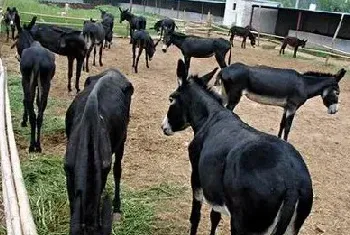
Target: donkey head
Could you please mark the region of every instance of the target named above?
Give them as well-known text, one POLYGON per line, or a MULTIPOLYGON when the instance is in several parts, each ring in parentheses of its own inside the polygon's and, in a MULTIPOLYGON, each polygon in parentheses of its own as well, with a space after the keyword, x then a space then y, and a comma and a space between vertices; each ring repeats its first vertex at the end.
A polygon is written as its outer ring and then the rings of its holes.
POLYGON ((328 108, 328 112, 329 114, 333 114, 337 113, 338 109, 338 103, 340 91, 339 84, 338 85, 339 82, 344 76, 346 72, 347 71, 343 68, 342 68, 334 75, 334 79, 335 77, 337 83, 336 83, 331 86, 325 88, 322 93, 323 104, 328 108))
POLYGON ((299 42, 298 41, 299 47, 300 45, 303 49, 304 48, 307 41, 308 40, 298 40, 299 42))
POLYGON ((30 47, 32 42, 34 41, 34 40, 30 32, 30 31, 35 24, 37 18, 38 17, 34 16, 31 21, 28 25, 23 25, 23 28, 21 27, 20 22, 20 17, 21 16, 17 15, 15 21, 16 26, 18 31, 18 34, 14 43, 11 47, 11 49, 15 47, 16 45, 18 55, 21 57, 23 50, 30 47))
POLYGON ((213 77, 218 68, 216 68, 211 72, 207 74, 202 77, 196 77, 192 76, 188 77, 186 66, 182 60, 178 60, 177 71, 178 87, 169 97, 170 104, 168 109, 167 114, 162 123, 161 127, 165 135, 169 136, 174 134, 174 132, 181 131, 185 129, 190 125, 189 108, 189 104, 191 101, 187 93, 190 86, 193 82, 200 83, 204 88, 213 77))
POLYGON ((167 52, 167 48, 173 43, 173 40, 172 33, 165 33, 164 37, 163 38, 163 43, 162 50, 165 54, 167 52))
POLYGON ((131 17, 131 12, 130 14, 129 9, 123 10, 119 7, 120 13, 121 11, 120 18, 120 23, 121 23, 125 20, 130 21, 131 17))
POLYGON ((149 56, 149 60, 151 61, 156 51, 156 48, 160 40, 158 40, 155 44, 153 40, 150 41, 152 42, 148 44, 146 49, 149 56))
POLYGON ((16 7, 11 8, 9 7, 8 6, 5 14, 5 18, 4 21, 11 26, 11 28, 15 29, 15 24, 16 18, 18 15, 18 13, 16 7))

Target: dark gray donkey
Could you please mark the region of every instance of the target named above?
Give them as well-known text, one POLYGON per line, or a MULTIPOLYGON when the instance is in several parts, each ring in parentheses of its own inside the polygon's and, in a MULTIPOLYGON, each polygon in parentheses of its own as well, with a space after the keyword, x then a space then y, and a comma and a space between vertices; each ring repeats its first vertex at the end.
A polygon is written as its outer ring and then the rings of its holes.
POLYGON ((313 200, 313 192, 311 178, 306 165, 301 155, 292 145, 273 136, 256 130, 241 121, 239 117, 223 107, 221 98, 206 85, 214 75, 215 70, 202 77, 187 76, 185 65, 181 61, 178 66, 177 73, 179 86, 169 97, 170 102, 167 114, 162 125, 163 132, 168 136, 192 126, 195 135, 188 148, 190 162, 192 167, 191 179, 192 195, 192 206, 190 235, 195 235, 200 221, 202 203, 206 202, 213 208, 210 215, 211 223, 211 230, 210 235, 214 235, 222 215, 230 216, 231 228, 231 235, 258 235, 266 234, 281 235, 285 234, 297 235, 305 220, 311 211, 313 200))
POLYGON ((294 70, 290 69, 284 69, 261 66, 252 67, 241 63, 235 63, 228 67, 221 70, 216 79, 222 81, 222 94, 227 103, 227 108, 233 110, 239 102, 242 95, 246 95, 251 100, 263 104, 283 107, 284 111, 277 137, 281 137, 284 129, 284 139, 287 140, 294 116, 298 108, 304 104, 309 99, 320 94, 323 100, 323 104, 328 108, 328 114, 335 114, 338 110, 338 98, 340 93, 339 82, 347 71, 344 69, 339 70, 337 74, 332 74, 309 72, 301 74, 294 70))
POLYGON ((9 41, 9 37, 10 27, 12 32, 11 37, 13 41, 15 38, 14 34, 16 26, 15 24, 16 20, 17 19, 15 18, 19 16, 16 7, 10 8, 11 7, 7 7, 7 9, 5 13, 4 14, 4 19, 3 19, 5 24, 7 36, 7 41, 9 41))
POLYGON ((154 43, 154 42, 147 31, 143 30, 138 30, 133 33, 132 40, 133 63, 132 67, 135 69, 135 73, 138 73, 138 67, 139 59, 144 49, 145 49, 145 51, 146 67, 149 68, 149 60, 151 61, 153 57, 156 50, 156 46, 158 45, 159 41, 158 39, 157 43, 154 43), (138 53, 137 58, 136 55, 136 50, 138 47, 138 53), (136 58, 136 62, 135 59, 135 57, 136 58))
POLYGON ((104 28, 101 22, 97 22, 91 19, 88 21, 84 21, 83 34, 87 49, 86 55, 85 58, 86 68, 86 72, 89 72, 89 66, 88 64, 91 51, 94 49, 93 67, 94 65, 95 67, 96 45, 100 46, 99 53, 99 62, 100 66, 103 66, 102 60, 103 44, 105 37, 105 33, 104 28))
POLYGON ((130 30, 129 34, 130 38, 130 45, 132 42, 132 36, 134 31, 137 30, 145 30, 146 28, 146 18, 142 16, 137 16, 128 11, 130 10, 129 9, 123 10, 119 7, 120 13, 121 11, 120 18, 120 23, 121 23, 125 20, 129 22, 130 30))
POLYGON ((20 58, 20 69, 22 76, 22 84, 24 95, 23 103, 24 109, 23 119, 21 125, 23 127, 27 126, 28 116, 29 114, 29 120, 31 128, 31 135, 29 152, 40 152, 42 151, 40 139, 42 123, 45 109, 46 109, 49 92, 52 79, 55 73, 55 57, 53 53, 41 46, 39 42, 34 40, 31 35, 30 31, 35 22, 34 18, 28 26, 21 27, 19 17, 16 21, 17 29, 19 33, 18 38, 15 44, 20 58), (34 104, 35 96, 38 109, 38 115, 36 116, 34 109, 34 104), (36 87, 39 93, 36 96, 36 87))
POLYGON ((190 61, 192 57, 197 58, 207 58, 215 56, 216 60, 221 68, 228 67, 225 61, 225 57, 228 51, 230 51, 228 62, 229 65, 231 62, 231 45, 229 41, 222 38, 204 38, 190 35, 186 35, 178 32, 172 32, 165 36, 164 44, 162 49, 165 53, 168 47, 173 44, 180 49, 184 57, 187 70, 188 72, 190 65, 190 61))
POLYGON ((113 35, 114 20, 114 16, 112 14, 100 9, 101 14, 102 24, 104 28, 105 34, 105 39, 104 48, 108 48, 107 47, 110 49, 112 43, 113 35))

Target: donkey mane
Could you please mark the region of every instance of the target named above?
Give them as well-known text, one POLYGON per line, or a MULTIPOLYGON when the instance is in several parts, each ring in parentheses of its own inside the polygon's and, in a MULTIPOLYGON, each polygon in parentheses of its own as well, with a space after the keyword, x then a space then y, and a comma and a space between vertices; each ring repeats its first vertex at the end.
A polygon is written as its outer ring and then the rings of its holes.
POLYGON ((303 75, 307 76, 322 77, 334 77, 338 76, 336 74, 326 73, 314 71, 308 71, 303 74, 303 75))
POLYGON ((191 80, 196 84, 203 88, 206 92, 207 93, 221 104, 223 104, 223 101, 221 96, 210 86, 203 81, 198 75, 190 76, 188 80, 191 81, 191 80))

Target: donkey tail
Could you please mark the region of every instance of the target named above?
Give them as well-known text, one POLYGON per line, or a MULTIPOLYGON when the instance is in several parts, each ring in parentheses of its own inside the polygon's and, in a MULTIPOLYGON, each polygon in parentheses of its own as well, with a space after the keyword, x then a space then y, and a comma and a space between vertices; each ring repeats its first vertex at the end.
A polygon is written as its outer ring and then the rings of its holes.
POLYGON ((290 188, 292 189, 287 189, 285 198, 280 211, 280 215, 278 219, 277 224, 272 234, 273 235, 281 235, 285 234, 286 231, 289 224, 293 222, 292 218, 297 216, 293 214, 296 213, 297 209, 299 195, 297 190, 294 188, 290 188))
POLYGON ((231 61, 232 51, 232 47, 230 47, 229 52, 228 65, 231 65, 231 61))

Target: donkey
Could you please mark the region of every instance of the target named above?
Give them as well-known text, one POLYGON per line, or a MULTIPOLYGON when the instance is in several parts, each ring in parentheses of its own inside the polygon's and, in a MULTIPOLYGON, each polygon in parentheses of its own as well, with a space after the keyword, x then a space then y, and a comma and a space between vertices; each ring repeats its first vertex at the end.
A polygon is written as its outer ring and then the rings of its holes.
POLYGON ((102 23, 105 33, 105 41, 104 48, 108 48, 107 47, 110 49, 112 43, 113 35, 114 20, 114 16, 110 13, 107 13, 107 12, 100 9, 101 15, 102 23))
MULTIPOLYGON (((80 91, 79 85, 79 81, 81 74, 82 66, 84 61, 85 55, 87 48, 81 31, 74 30, 69 28, 43 24, 36 24, 31 28, 30 32, 34 39, 35 40, 39 41, 42 46, 57 54, 65 56, 68 58, 68 83, 67 87, 69 92, 72 92, 71 85, 71 79, 73 75, 73 63, 75 59, 77 61, 76 66, 76 77, 75 86, 77 93, 80 91)), ((33 17, 32 21, 36 22, 36 17, 33 17)))
POLYGON ((109 200, 104 200, 106 205, 100 211, 100 202, 107 178, 112 166, 112 156, 114 153, 115 159, 113 170, 115 185, 113 207, 114 219, 120 219, 121 215, 120 186, 120 182, 122 170, 121 165, 124 152, 124 146, 127 136, 127 128, 129 123, 131 98, 134 90, 132 85, 127 78, 116 69, 109 69, 101 73, 88 79, 90 82, 81 93, 77 95, 72 103, 69 107, 66 114, 66 134, 68 139, 65 160, 65 167, 71 219, 70 224, 70 235, 77 235, 87 234, 100 235, 111 235, 112 223, 109 200))
POLYGON ((137 16, 128 11, 130 10, 129 9, 123 10, 119 7, 120 13, 121 11, 120 19, 120 23, 121 23, 125 20, 129 22, 130 30, 130 44, 132 44, 132 36, 134 31, 137 30, 145 30, 146 28, 146 18, 142 16, 137 16))
POLYGON ((303 74, 291 69, 283 69, 264 66, 258 66, 254 67, 245 65, 241 63, 235 63, 228 67, 221 70, 216 79, 222 81, 222 94, 227 103, 227 108, 232 111, 239 102, 242 95, 246 95, 251 100, 263 104, 283 107, 284 111, 279 130, 278 135, 280 139, 284 130, 284 140, 287 140, 296 111, 309 99, 320 94, 324 104, 328 109, 328 114, 335 114, 338 110, 338 98, 340 93, 339 86, 340 81, 347 71, 343 68, 336 74, 330 74, 310 72, 303 74))
POLYGON ((180 49, 184 57, 185 64, 188 71, 190 66, 190 61, 192 57, 197 58, 208 58, 214 55, 218 63, 221 68, 227 67, 227 64, 225 62, 225 56, 229 50, 229 55, 228 64, 232 63, 231 62, 231 45, 229 41, 222 38, 204 38, 190 35, 186 35, 181 33, 176 32, 172 32, 172 33, 165 36, 164 44, 162 49, 164 53, 166 52, 168 47, 173 44, 180 49))
POLYGON ((40 139, 41 135, 41 129, 43 121, 44 112, 46 108, 52 78, 54 77, 56 65, 55 64, 55 57, 53 53, 41 46, 39 42, 34 40, 30 33, 31 29, 35 23, 35 19, 31 21, 29 25, 22 28, 20 23, 19 15, 15 23, 18 31, 18 38, 15 44, 18 54, 20 57, 20 69, 22 76, 22 84, 24 96, 23 102, 24 110, 21 126, 26 128, 29 114, 29 120, 31 128, 31 134, 29 152, 40 152, 42 151, 40 139), (36 116, 34 109, 34 104, 35 96, 37 105, 38 115, 36 116), (38 94, 36 95, 36 87, 38 90, 38 94))
POLYGON ((282 51, 283 55, 285 53, 285 49, 287 45, 294 47, 294 52, 293 57, 296 58, 296 53, 300 45, 303 49, 304 48, 307 41, 308 40, 301 40, 295 37, 292 37, 288 36, 286 37, 285 37, 282 43, 281 49, 280 49, 279 53, 280 55, 282 51))
POLYGON ((149 64, 148 60, 150 60, 151 61, 153 57, 156 50, 156 48, 159 42, 155 43, 154 42, 147 31, 141 30, 134 32, 132 38, 132 47, 133 59, 133 63, 132 67, 134 68, 136 74, 137 72, 138 74, 138 67, 139 59, 144 49, 145 49, 146 67, 149 68, 149 64), (136 48, 138 48, 138 52, 137 59, 136 57, 136 48), (136 64, 135 61, 135 57, 136 58, 136 64))
POLYGON ((105 31, 103 26, 101 22, 97 22, 91 19, 88 21, 84 21, 83 34, 87 49, 85 60, 86 64, 86 72, 89 72, 89 67, 88 63, 91 51, 94 49, 94 53, 93 66, 95 66, 96 46, 98 45, 100 46, 99 55, 99 62, 100 66, 103 66, 102 59, 103 46, 103 42, 105 39, 105 31))
POLYGON ((164 32, 164 35, 166 35, 175 31, 175 28, 178 28, 174 20, 169 18, 167 18, 157 21, 152 29, 153 29, 159 33, 160 33, 160 39, 162 39, 164 32))
POLYGON ((249 26, 243 27, 236 26, 232 26, 229 33, 230 35, 230 40, 232 47, 233 45, 233 40, 235 35, 237 35, 243 38, 242 45, 241 43, 241 48, 246 48, 246 40, 248 36, 251 43, 251 45, 254 49, 256 42, 255 37, 253 33, 250 31, 250 27, 249 26))
POLYGON ((211 220, 211 235, 214 235, 223 214, 231 217, 231 235, 275 234, 273 235, 291 234, 296 235, 311 211, 313 200, 313 189, 310 175, 301 155, 292 145, 275 137, 256 130, 241 121, 239 117, 223 107, 221 97, 210 89, 207 85, 216 70, 200 78, 193 76, 187 77, 187 71, 184 63, 180 60, 177 67, 178 87, 170 96, 170 105, 166 116, 162 124, 162 128, 165 135, 171 135, 175 132, 181 131, 191 126, 194 132, 194 137, 188 148, 189 156, 192 168, 191 180, 192 194, 192 210, 190 218, 191 225, 190 234, 195 235, 200 221, 202 202, 206 201, 212 208, 210 216, 211 220))
POLYGON ((16 18, 17 17, 19 17, 18 11, 17 11, 16 7, 10 8, 11 7, 7 7, 7 9, 4 15, 4 21, 6 29, 7 37, 7 41, 9 41, 10 27, 11 29, 11 36, 12 40, 15 40, 15 36, 14 36, 16 25, 15 26, 16 18))

